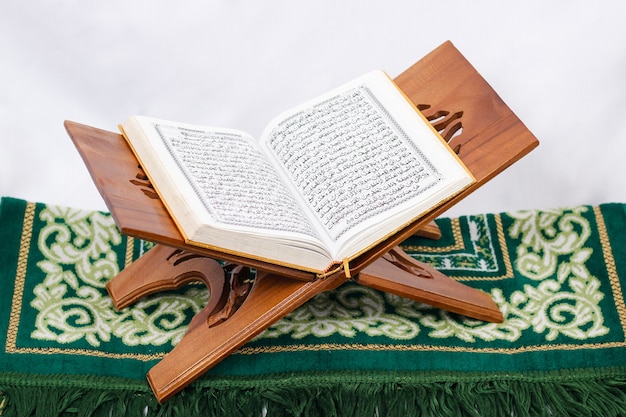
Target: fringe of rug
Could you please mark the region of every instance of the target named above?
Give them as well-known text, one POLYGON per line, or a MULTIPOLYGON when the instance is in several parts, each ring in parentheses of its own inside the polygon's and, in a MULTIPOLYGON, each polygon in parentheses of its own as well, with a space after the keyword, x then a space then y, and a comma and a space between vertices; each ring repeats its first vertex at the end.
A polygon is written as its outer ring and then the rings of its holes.
POLYGON ((579 375, 559 380, 512 379, 500 376, 492 380, 424 381, 417 382, 410 379, 387 382, 378 381, 356 382, 354 376, 341 381, 337 378, 279 378, 254 382, 218 384, 212 387, 197 384, 184 390, 163 404, 159 404, 145 384, 99 384, 93 380, 90 387, 69 386, 53 383, 36 384, 31 381, 14 382, 0 381, 0 416, 54 416, 103 417, 128 415, 165 417, 174 416, 257 416, 261 417, 294 416, 314 417, 379 416, 493 416, 502 415, 518 417, 557 416, 626 416, 626 374, 620 376, 596 376, 583 378, 579 375))

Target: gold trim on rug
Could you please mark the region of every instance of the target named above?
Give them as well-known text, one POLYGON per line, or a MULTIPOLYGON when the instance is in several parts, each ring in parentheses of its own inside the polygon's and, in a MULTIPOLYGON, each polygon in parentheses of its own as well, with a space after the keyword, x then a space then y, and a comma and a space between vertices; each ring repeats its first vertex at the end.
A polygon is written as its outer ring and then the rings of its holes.
POLYGON ((135 239, 134 238, 130 236, 126 236, 127 241, 126 241, 125 262, 124 266, 125 268, 129 266, 133 261, 134 247, 134 243, 135 239))
POLYGON ((451 221, 451 228, 453 239, 453 244, 445 246, 439 247, 432 247, 420 245, 401 245, 404 249, 410 251, 414 252, 431 253, 441 253, 466 249, 462 236, 462 233, 459 218, 452 218, 451 221))
POLYGON ((626 304, 624 300, 620 282, 611 246, 603 216, 599 207, 594 207, 593 209, 595 215, 606 267, 614 298, 616 307, 624 334, 626 334, 626 304))
MULTIPOLYGON (((505 279, 510 279, 514 277, 513 267, 511 262, 501 217, 501 214, 494 214, 494 218, 496 225, 496 237, 502 253, 502 261, 504 265, 504 270, 503 274, 497 276, 487 277, 462 276, 451 275, 456 281, 497 281, 505 279)), ((461 251, 463 250, 470 251, 474 254, 474 248, 470 248, 466 246, 462 236, 461 224, 459 218, 453 218, 451 221, 451 227, 454 243, 450 245, 442 247, 430 247, 418 245, 410 246, 401 245, 407 252, 420 252, 426 254, 431 254, 444 253, 452 251, 461 251)), ((487 215, 485 215, 485 221, 487 221, 487 215)))
POLYGON ((36 204, 28 202, 26 206, 23 221, 22 234, 21 234, 16 273, 14 291, 5 348, 7 352, 11 352, 15 349, 20 317, 20 309, 22 304, 24 287, 33 228, 36 204))
POLYGON ((70 349, 52 348, 15 348, 10 351, 7 350, 8 353, 32 354, 51 355, 55 354, 68 355, 79 355, 93 357, 120 359, 132 359, 139 360, 144 362, 161 359, 167 354, 167 352, 163 352, 155 354, 120 353, 112 353, 95 350, 68 348, 70 349))
POLYGON ((514 273, 512 264, 510 258, 508 247, 506 243, 506 238, 502 221, 501 214, 494 215, 496 226, 496 234, 502 254, 502 259, 505 269, 504 274, 496 277, 476 277, 466 276, 454 277, 454 279, 461 281, 495 281, 514 278, 514 273))
POLYGON ((532 345, 515 348, 469 348, 454 346, 419 345, 357 344, 337 344, 331 343, 307 345, 272 346, 250 347, 243 347, 233 353, 235 354, 250 355, 268 353, 281 353, 315 351, 335 351, 339 350, 362 351, 406 351, 410 352, 425 351, 472 353, 516 354, 531 352, 558 350, 566 350, 570 351, 584 349, 600 349, 622 347, 626 346, 625 341, 619 342, 595 343, 589 343, 580 345, 558 344, 545 346, 543 345, 532 345))

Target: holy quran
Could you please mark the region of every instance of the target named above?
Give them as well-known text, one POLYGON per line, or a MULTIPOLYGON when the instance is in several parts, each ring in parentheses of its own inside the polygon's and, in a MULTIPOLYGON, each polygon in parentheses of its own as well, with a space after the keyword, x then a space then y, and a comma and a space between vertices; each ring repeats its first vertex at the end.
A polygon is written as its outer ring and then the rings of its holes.
POLYGON ((474 178, 433 127, 406 97, 384 71, 373 71, 278 116, 267 125, 258 141, 246 133, 231 129, 193 125, 141 116, 131 116, 119 127, 187 243, 293 268, 322 274, 353 259, 375 245, 394 235, 474 182, 474 178))

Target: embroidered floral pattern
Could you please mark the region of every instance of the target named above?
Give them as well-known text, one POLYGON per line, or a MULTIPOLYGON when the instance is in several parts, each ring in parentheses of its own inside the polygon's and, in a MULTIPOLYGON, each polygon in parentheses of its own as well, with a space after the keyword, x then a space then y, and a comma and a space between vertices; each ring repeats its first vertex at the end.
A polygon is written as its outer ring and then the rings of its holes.
MULTIPOLYGON (((525 330, 531 329, 538 334, 543 334, 547 341, 553 341, 560 335, 577 340, 585 340, 604 335, 610 330, 603 323, 603 318, 598 304, 604 296, 600 289, 600 281, 589 273, 585 263, 592 254, 592 249, 583 247, 590 235, 591 227, 588 220, 582 215, 588 208, 580 207, 570 211, 529 211, 508 214, 515 220, 508 232, 510 238, 519 239, 516 267, 523 275, 533 281, 544 280, 537 286, 525 284, 523 291, 515 291, 507 297, 500 288, 493 289, 490 294, 503 312, 506 320, 499 324, 459 318, 447 313, 401 297, 385 294, 384 299, 371 296, 362 299, 380 303, 375 306, 368 304, 360 309, 365 312, 367 308, 377 312, 383 311, 385 301, 396 309, 391 316, 410 318, 422 328, 428 331, 428 336, 435 339, 456 338, 469 343, 499 340, 511 342, 519 340, 525 330), (555 274, 557 279, 546 279, 555 274)), ((430 261, 442 268, 461 270, 463 265, 469 270, 488 270, 487 265, 492 265, 494 240, 483 216, 473 216, 468 219, 470 237, 474 254, 418 255, 419 260, 430 261)), ((298 310, 287 317, 288 326, 280 322, 271 329, 271 334, 292 332, 302 338, 313 315, 298 310)), ((315 320, 331 319, 332 311, 319 309, 315 320)), ((349 326, 354 316, 344 316, 343 326, 349 326)), ((337 322, 340 318, 333 316, 334 328, 341 328, 337 322)), ((361 287, 362 294, 376 291, 361 287)), ((312 329, 308 333, 317 336, 321 336, 312 329)), ((416 328, 412 331, 416 334, 421 330, 416 328)), ((387 337, 395 338, 391 332, 387 337)))
POLYGON ((531 280, 542 280, 537 287, 529 285, 524 286, 524 291, 515 291, 509 298, 509 303, 504 304, 507 315, 516 317, 527 323, 537 333, 545 333, 546 340, 553 341, 560 335, 574 339, 583 340, 604 335, 610 330, 604 324, 599 302, 605 297, 600 288, 600 280, 589 272, 586 263, 592 255, 592 249, 584 247, 591 233, 591 226, 586 218, 582 216, 589 208, 580 207, 569 211, 527 211, 510 214, 516 220, 509 232, 510 238, 519 238, 516 266, 519 272, 531 280))
POLYGON ((287 334, 296 339, 300 339, 306 336, 325 337, 337 334, 346 337, 353 337, 359 332, 363 332, 370 336, 384 336, 398 340, 403 340, 415 337, 420 331, 419 327, 412 321, 398 314, 390 314, 385 311, 385 300, 381 293, 366 287, 355 285, 345 285, 332 292, 325 292, 318 295, 306 304, 288 315, 265 332, 261 334, 259 338, 267 338, 276 337, 287 334))
MULTIPOLYGON (((506 321, 500 324, 465 319, 413 301, 354 284, 347 284, 333 291, 320 294, 258 336, 256 340, 283 337, 299 340, 309 336, 320 338, 335 336, 352 338, 360 333, 397 340, 408 340, 424 334, 433 339, 454 339, 471 344, 480 341, 516 342, 526 332, 531 331, 548 341, 560 339, 582 341, 605 335, 608 331, 598 303, 605 297, 599 279, 590 273, 587 263, 594 252, 587 243, 592 231, 587 206, 570 210, 528 211, 506 214, 511 221, 505 232, 516 252, 511 254, 519 279, 528 279, 528 284, 518 285, 509 293, 496 285, 490 294, 503 311, 506 321)), ((29 305, 38 311, 32 338, 66 344, 81 341, 95 347, 114 338, 129 346, 175 344, 183 337, 190 318, 206 304, 209 295, 204 287, 188 286, 184 293, 149 297, 117 313, 103 288, 107 281, 120 272, 118 254, 124 241, 110 215, 48 206, 40 212, 39 219, 45 224, 39 233, 37 243, 44 258, 36 264, 45 274, 45 279, 33 289, 35 297, 29 305)), ((493 271, 498 267, 496 246, 500 244, 485 215, 466 217, 469 250, 453 253, 418 255, 420 259, 446 269, 472 272, 493 271)))
POLYGON ((128 346, 175 344, 185 334, 187 320, 203 307, 208 297, 206 290, 189 287, 184 295, 162 295, 143 300, 120 312, 116 312, 104 289, 105 284, 119 272, 118 256, 114 248, 122 244, 123 239, 110 216, 100 213, 49 206, 40 212, 39 217, 46 224, 39 233, 38 246, 45 259, 36 264, 45 274, 45 279, 33 289, 35 296, 30 305, 38 311, 34 330, 31 335, 34 339, 53 341, 63 344, 84 340, 90 345, 96 347, 114 337, 119 338, 128 346))

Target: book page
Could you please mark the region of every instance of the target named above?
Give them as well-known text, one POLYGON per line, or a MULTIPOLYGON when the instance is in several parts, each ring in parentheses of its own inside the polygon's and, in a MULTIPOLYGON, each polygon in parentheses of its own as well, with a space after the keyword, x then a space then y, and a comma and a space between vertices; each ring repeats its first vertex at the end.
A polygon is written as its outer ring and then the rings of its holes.
POLYGON ((215 221, 229 226, 268 229, 275 231, 295 232, 315 236, 316 234, 300 208, 273 167, 267 162, 248 136, 235 131, 194 128, 160 122, 154 122, 154 127, 178 167, 187 178, 200 202, 215 221))
MULTIPOLYGON (((378 86, 381 76, 375 76, 373 82, 362 81, 339 90, 310 105, 302 107, 276 122, 264 136, 265 145, 288 176, 310 210, 323 226, 333 244, 347 238, 359 231, 361 237, 365 229, 387 220, 389 213, 397 213, 416 206, 415 202, 432 197, 436 188, 444 186, 446 175, 439 170, 453 159, 430 127, 387 78, 378 86), (393 108, 393 116, 381 102, 395 106, 399 102, 399 109, 393 108), (432 159, 442 157, 449 159, 442 162, 436 167, 432 159), (392 101, 383 97, 392 91, 392 101), (439 148, 432 153, 432 144, 439 148), (409 132, 404 126, 410 126, 409 132), (406 123, 407 115, 410 123, 406 123)), ((415 217, 403 217, 401 212, 397 223, 387 227, 397 227, 415 217)), ((382 228, 377 238, 391 230, 382 228)))

